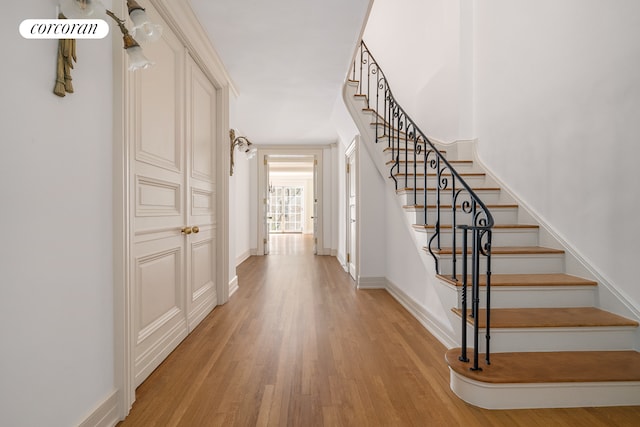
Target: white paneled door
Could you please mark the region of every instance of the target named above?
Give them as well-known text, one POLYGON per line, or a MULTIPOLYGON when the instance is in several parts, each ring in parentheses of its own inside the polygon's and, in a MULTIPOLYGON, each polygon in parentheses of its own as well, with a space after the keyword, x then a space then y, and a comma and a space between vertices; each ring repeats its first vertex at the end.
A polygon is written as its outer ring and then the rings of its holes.
POLYGON ((132 88, 133 98, 132 137, 130 171, 132 177, 131 206, 131 270, 135 384, 139 385, 210 311, 217 303, 215 280, 216 275, 215 178, 216 90, 162 18, 149 6, 147 10, 155 21, 163 23, 164 31, 162 39, 156 43, 145 46, 145 54, 157 63, 154 67, 136 74, 132 88))
POLYGON ((216 94, 214 86, 190 56, 187 56, 187 100, 186 105, 187 129, 187 164, 186 187, 188 192, 186 200, 186 223, 191 227, 192 234, 188 237, 187 262, 187 300, 188 326, 190 331, 210 312, 217 302, 215 279, 216 239, 215 203, 216 175, 215 141, 216 94))

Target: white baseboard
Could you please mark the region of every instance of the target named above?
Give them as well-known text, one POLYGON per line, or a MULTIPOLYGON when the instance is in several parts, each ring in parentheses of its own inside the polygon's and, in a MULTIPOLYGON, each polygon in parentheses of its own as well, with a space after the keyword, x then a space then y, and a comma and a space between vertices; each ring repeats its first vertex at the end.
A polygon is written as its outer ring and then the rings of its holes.
POLYGON ((344 258, 339 255, 341 254, 336 255, 336 257, 337 260, 340 264, 343 269, 347 272, 348 272, 348 266, 344 258))
POLYGON ((229 283, 229 298, 239 289, 238 280, 238 276, 236 275, 229 283))
POLYGON ((120 420, 118 415, 117 400, 118 391, 114 391, 101 403, 95 409, 83 422, 79 424, 79 427, 114 427, 120 420))
POLYGON ((359 276, 357 282, 357 289, 387 289, 387 279, 384 277, 365 277, 359 276))
POLYGON ((386 288, 387 292, 391 295, 438 340, 449 349, 458 346, 458 345, 454 337, 449 333, 446 330, 439 322, 434 321, 430 315, 423 307, 410 297, 396 285, 385 278, 387 284, 386 288))
POLYGON ((442 325, 430 315, 428 311, 404 292, 400 288, 385 277, 359 277, 357 285, 358 289, 384 289, 397 301, 423 326, 440 342, 449 349, 458 345, 452 333, 447 332, 447 328, 442 325))
POLYGON ((238 266, 241 264, 251 256, 251 250, 248 250, 236 257, 236 266, 238 266))

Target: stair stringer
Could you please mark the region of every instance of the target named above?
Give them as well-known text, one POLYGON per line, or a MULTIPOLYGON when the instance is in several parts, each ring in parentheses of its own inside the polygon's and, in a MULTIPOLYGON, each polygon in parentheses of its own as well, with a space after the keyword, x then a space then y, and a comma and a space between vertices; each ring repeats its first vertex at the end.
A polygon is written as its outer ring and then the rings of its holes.
POLYGON ((394 183, 389 177, 390 173, 383 150, 383 145, 375 142, 375 131, 371 125, 372 117, 361 110, 367 105, 355 99, 356 87, 348 83, 343 86, 343 100, 361 135, 361 142, 385 182, 385 209, 387 209, 387 231, 391 224, 402 224, 392 236, 407 242, 397 245, 405 251, 412 244, 416 249, 410 256, 416 255, 420 258, 423 271, 411 274, 406 271, 393 271, 394 266, 398 268, 395 262, 387 266, 386 285, 385 289, 448 349, 455 347, 461 340, 460 319, 451 311, 451 307, 458 306, 458 291, 454 286, 446 285, 436 277, 435 263, 432 257, 421 249, 428 243, 424 233, 415 232, 402 206, 400 199, 396 194, 394 183))

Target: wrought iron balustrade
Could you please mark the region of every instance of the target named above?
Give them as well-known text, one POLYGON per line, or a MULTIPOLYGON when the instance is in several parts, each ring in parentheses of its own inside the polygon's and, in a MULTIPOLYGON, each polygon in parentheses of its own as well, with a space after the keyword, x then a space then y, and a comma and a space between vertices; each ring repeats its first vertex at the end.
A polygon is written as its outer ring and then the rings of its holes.
POLYGON ((408 199, 418 208, 423 209, 423 223, 425 228, 433 221, 433 231, 428 239, 427 250, 435 261, 436 270, 440 275, 443 269, 440 256, 450 251, 451 261, 451 278, 461 283, 461 308, 462 322, 460 359, 467 362, 467 316, 475 317, 473 344, 474 351, 473 370, 481 369, 478 364, 479 333, 477 317, 480 301, 480 276, 485 275, 486 303, 485 361, 490 364, 490 325, 491 243, 494 220, 488 208, 440 151, 419 128, 399 104, 393 95, 387 79, 365 43, 361 41, 356 53, 348 78, 358 84, 357 95, 365 97, 367 109, 374 116, 375 142, 386 144, 386 150, 392 152, 389 172, 396 188, 408 194, 408 199), (442 231, 445 227, 442 220, 446 208, 450 211, 450 234, 445 241, 442 231), (471 313, 468 312, 467 286, 471 286, 471 313), (422 177, 423 188, 419 187, 418 177, 422 177), (429 222, 429 212, 434 216, 429 222), (446 197, 450 203, 443 202, 446 197))

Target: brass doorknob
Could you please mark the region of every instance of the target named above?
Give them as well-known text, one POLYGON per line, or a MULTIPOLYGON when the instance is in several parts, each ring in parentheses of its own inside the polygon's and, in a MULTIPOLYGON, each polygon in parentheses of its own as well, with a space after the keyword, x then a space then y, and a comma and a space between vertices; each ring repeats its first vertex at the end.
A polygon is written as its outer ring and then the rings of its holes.
POLYGON ((191 227, 185 227, 181 229, 181 232, 186 235, 187 235, 191 234, 193 230, 192 229, 191 227))
POLYGON ((196 234, 200 232, 198 231, 200 231, 198 226, 193 226, 192 228, 192 232, 196 234))

